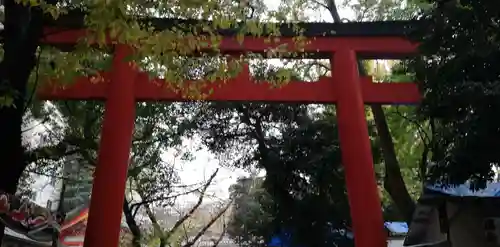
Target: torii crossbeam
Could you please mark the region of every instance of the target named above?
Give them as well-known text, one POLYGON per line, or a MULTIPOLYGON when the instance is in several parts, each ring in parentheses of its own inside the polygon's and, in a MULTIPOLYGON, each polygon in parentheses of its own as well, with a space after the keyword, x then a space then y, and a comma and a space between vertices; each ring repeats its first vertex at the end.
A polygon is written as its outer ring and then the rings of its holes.
MULTIPOLYGON (((379 193, 374 173, 373 163, 364 106, 366 104, 417 104, 421 99, 416 83, 373 83, 371 77, 359 77, 356 59, 360 57, 379 58, 400 58, 415 55, 417 46, 404 38, 404 31, 409 22, 373 22, 371 23, 323 24, 301 24, 305 29, 304 35, 308 38, 303 51, 316 58, 325 58, 331 61, 332 77, 322 77, 316 82, 290 82, 281 88, 271 88, 269 84, 262 83, 256 84, 250 75, 248 65, 234 78, 224 83, 216 82, 211 84, 214 90, 206 100, 221 101, 298 102, 307 103, 336 104, 339 134, 356 246, 361 247, 380 247, 387 246, 383 223, 379 193)), ((102 73, 103 80, 99 83, 92 83, 91 78, 80 78, 73 84, 64 88, 50 83, 39 90, 38 97, 45 100, 82 100, 97 99, 106 101, 100 148, 92 192, 90 211, 85 240, 85 247, 109 247, 118 245, 120 225, 131 142, 135 116, 135 102, 140 101, 185 101, 184 97, 168 89, 162 79, 151 79, 145 74, 123 60, 133 51, 124 45, 115 45, 113 64, 111 71, 102 73)), ((263 38, 248 36, 239 44, 231 30, 221 30, 220 34, 224 37, 219 47, 221 53, 232 54, 244 54, 248 52, 264 52, 268 49, 284 44, 293 44, 293 35, 287 29, 287 25, 281 25, 283 37, 270 43, 263 38)), ((47 29, 45 43, 56 46, 74 45, 86 32, 79 23, 72 22, 72 30, 62 29, 56 25, 47 29)), ((168 28, 171 23, 155 19, 158 28, 168 28)), ((61 23, 69 22, 63 19, 61 23)))

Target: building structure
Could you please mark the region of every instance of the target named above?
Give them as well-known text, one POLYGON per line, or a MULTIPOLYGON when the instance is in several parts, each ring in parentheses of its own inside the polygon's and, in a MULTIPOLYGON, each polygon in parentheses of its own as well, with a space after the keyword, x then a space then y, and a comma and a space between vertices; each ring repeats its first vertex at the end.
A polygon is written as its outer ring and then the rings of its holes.
MULTIPOLYGON (((403 243, 405 238, 408 231, 408 226, 406 222, 384 222, 384 228, 387 235, 387 247, 403 247, 403 243)), ((338 240, 336 243, 338 247, 354 247, 354 235, 351 229, 336 229, 331 233, 334 238, 338 240)), ((270 247, 288 247, 291 245, 286 241, 286 237, 274 236, 267 245, 270 247)))
POLYGON ((387 231, 388 235, 387 246, 390 247, 403 247, 404 241, 405 238, 408 232, 408 224, 405 222, 385 222, 385 228, 387 231))
POLYGON ((1 244, 1 247, 50 247, 52 243, 36 241, 29 238, 24 235, 17 232, 7 227, 5 229, 3 241, 1 244))
POLYGON ((489 183, 485 189, 472 191, 469 184, 465 184, 454 187, 443 187, 439 185, 427 186, 418 202, 415 214, 405 242, 404 246, 415 247, 419 246, 438 247, 471 247, 475 246, 488 247, 500 247, 500 183, 489 183))

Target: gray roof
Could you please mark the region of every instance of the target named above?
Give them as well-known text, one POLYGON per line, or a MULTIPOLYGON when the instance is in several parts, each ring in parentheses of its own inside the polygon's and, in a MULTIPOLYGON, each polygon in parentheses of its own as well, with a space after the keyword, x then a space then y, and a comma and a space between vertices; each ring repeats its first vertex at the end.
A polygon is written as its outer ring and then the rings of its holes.
POLYGON ((32 244, 35 244, 39 246, 50 246, 51 244, 49 243, 36 241, 28 237, 23 234, 17 232, 7 227, 5 227, 5 229, 4 233, 6 237, 9 237, 13 239, 18 240, 32 244))
POLYGON ((470 183, 466 183, 458 186, 449 186, 445 187, 438 184, 428 185, 426 187, 428 190, 444 194, 449 196, 458 197, 467 197, 500 198, 500 182, 496 182, 492 183, 488 183, 486 188, 481 190, 470 190, 470 183))

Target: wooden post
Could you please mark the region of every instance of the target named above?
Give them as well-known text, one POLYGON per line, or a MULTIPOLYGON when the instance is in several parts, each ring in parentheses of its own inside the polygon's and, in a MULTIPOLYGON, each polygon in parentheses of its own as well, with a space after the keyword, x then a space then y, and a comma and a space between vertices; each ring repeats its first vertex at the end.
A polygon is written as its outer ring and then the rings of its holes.
POLYGON ((119 243, 119 238, 123 204, 125 191, 130 150, 135 119, 135 100, 134 89, 137 72, 125 58, 132 53, 130 48, 124 45, 116 45, 110 82, 107 88, 107 100, 105 104, 105 110, 98 159, 98 164, 95 171, 90 207, 84 242, 84 247, 117 247, 119 243))
POLYGON ((347 189, 350 206, 355 242, 355 247, 385 247, 387 246, 383 223, 382 210, 380 201, 378 188, 375 177, 371 147, 366 120, 364 104, 355 51, 350 50, 340 50, 334 54, 331 61, 333 82, 336 84, 335 89, 338 95, 337 109, 336 107, 340 142, 341 146, 342 160, 345 170, 347 189))

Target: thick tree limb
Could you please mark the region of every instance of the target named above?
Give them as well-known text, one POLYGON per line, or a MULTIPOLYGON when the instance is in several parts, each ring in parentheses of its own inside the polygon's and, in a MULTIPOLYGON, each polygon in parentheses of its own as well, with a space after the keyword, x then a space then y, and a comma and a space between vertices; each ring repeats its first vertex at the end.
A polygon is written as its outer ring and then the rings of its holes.
MULTIPOLYGON (((3 5, 5 14, 3 23, 4 27, 3 34, 3 48, 4 52, 2 61, 0 63, 0 96, 3 105, 0 108, 0 140, 6 144, 0 151, 0 156, 5 161, 0 166, 0 190, 13 195, 16 191, 19 183, 19 180, 28 164, 24 159, 24 149, 22 143, 22 126, 24 111, 26 104, 27 84, 32 71, 35 67, 37 63, 37 51, 40 39, 43 35, 44 15, 43 10, 39 7, 33 7, 24 5, 14 0, 4 0, 3 5)), ((0 243, 4 235, 4 224, 0 224, 0 243)), ((47 0, 46 4, 56 4, 57 0, 47 0)))
POLYGON ((134 216, 132 215, 132 211, 126 198, 125 197, 123 204, 123 210, 127 224, 133 236, 132 242, 132 246, 135 247, 140 247, 141 245, 140 241, 142 236, 141 231, 136 221, 134 216))
POLYGON ((68 147, 70 146, 66 141, 62 141, 55 145, 37 148, 36 149, 25 152, 24 157, 25 155, 25 161, 28 164, 33 163, 39 160, 59 160, 63 157, 81 152, 79 148, 75 148, 71 149, 68 147))
POLYGON ((179 197, 185 195, 200 191, 203 188, 196 188, 185 192, 172 195, 156 197, 151 199, 142 200, 141 202, 135 203, 130 204, 130 208, 133 213, 134 211, 134 215, 139 210, 141 206, 148 204, 154 203, 155 202, 168 200, 179 197))
MULTIPOLYGON (((218 212, 201 230, 195 235, 195 237, 190 240, 185 244, 181 247, 190 247, 194 245, 198 239, 202 237, 207 230, 227 211, 232 204, 232 202, 230 202, 226 204, 223 209, 218 212)), ((221 234, 219 242, 222 240, 223 234, 221 234)))
POLYGON ((168 238, 174 234, 174 233, 178 228, 180 226, 190 217, 194 214, 194 213, 201 205, 203 201, 205 195, 208 188, 212 183, 219 170, 217 169, 210 177, 209 179, 200 192, 200 195, 197 202, 189 211, 189 212, 184 215, 181 219, 177 221, 174 225, 165 235, 166 238, 168 238))
POLYGON ((377 129, 377 133, 379 137, 385 168, 384 187, 391 197, 399 211, 404 218, 406 222, 410 223, 412 219, 415 208, 415 203, 411 197, 407 189, 401 173, 400 167, 392 138, 382 107, 379 105, 371 107, 377 129))
MULTIPOLYGON (((168 243, 168 239, 178 230, 180 226, 182 226, 184 222, 190 218, 201 205, 203 201, 207 191, 209 187, 212 183, 218 173, 219 169, 217 169, 209 178, 205 183, 201 189, 196 189, 196 191, 200 191, 200 195, 196 204, 185 214, 181 218, 175 222, 174 226, 166 232, 165 231, 158 221, 155 215, 148 204, 142 204, 148 217, 152 223, 155 234, 160 240, 160 246, 163 247, 168 243)), ((138 190, 139 195, 143 194, 139 188, 138 190)), ((138 206, 136 206, 134 210, 137 210, 138 206)))
MULTIPOLYGON (((226 223, 224 217, 222 219, 224 223, 223 224, 223 230, 220 234, 219 236, 214 242, 212 246, 213 247, 217 247, 222 241, 224 237, 227 232, 227 228, 226 223)), ((229 209, 229 208, 230 207, 226 208, 225 212, 229 209)), ((231 205, 231 203, 227 204, 230 205, 231 205)))
POLYGON ((327 1, 326 6, 327 4, 327 8, 331 15, 335 23, 336 22, 341 22, 341 18, 338 12, 337 6, 336 5, 335 0, 325 0, 327 1))

